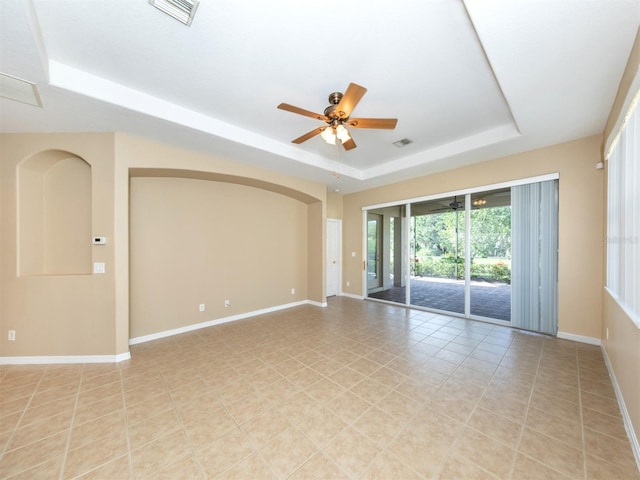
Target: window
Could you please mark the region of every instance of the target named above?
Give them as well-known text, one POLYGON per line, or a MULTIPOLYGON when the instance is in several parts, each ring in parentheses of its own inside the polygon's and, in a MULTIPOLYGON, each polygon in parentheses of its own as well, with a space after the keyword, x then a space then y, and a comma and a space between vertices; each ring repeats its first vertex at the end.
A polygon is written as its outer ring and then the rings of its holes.
POLYGON ((611 142, 606 158, 608 162, 607 249, 607 271, 606 286, 609 291, 636 323, 640 325, 640 111, 638 107, 640 92, 634 89, 635 95, 631 101, 619 129, 613 132, 615 136, 611 142))

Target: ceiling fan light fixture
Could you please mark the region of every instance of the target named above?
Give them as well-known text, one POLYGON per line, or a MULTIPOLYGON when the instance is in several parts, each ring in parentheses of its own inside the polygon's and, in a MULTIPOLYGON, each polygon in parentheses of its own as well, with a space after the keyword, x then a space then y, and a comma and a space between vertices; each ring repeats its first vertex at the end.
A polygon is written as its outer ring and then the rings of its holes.
POLYGON ((189 27, 192 22, 199 4, 199 0, 148 0, 148 3, 181 22, 189 27))
POLYGON ((333 127, 326 127, 321 133, 320 135, 327 144, 334 145, 336 144, 336 135, 333 130, 333 127))
POLYGON ((345 126, 341 124, 337 126, 336 125, 335 132, 337 137, 343 144, 347 141, 351 139, 351 138, 348 131, 345 126))

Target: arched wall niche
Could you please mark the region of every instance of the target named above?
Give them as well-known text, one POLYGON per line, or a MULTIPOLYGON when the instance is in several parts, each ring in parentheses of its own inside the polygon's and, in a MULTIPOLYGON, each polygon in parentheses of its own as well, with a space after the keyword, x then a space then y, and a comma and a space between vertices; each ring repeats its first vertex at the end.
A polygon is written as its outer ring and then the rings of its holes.
POLYGON ((18 217, 18 276, 49 275, 82 275, 91 274, 92 254, 91 234, 92 188, 91 165, 82 158, 68 151, 56 150, 47 150, 38 153, 22 161, 17 168, 18 197, 17 201, 18 217))

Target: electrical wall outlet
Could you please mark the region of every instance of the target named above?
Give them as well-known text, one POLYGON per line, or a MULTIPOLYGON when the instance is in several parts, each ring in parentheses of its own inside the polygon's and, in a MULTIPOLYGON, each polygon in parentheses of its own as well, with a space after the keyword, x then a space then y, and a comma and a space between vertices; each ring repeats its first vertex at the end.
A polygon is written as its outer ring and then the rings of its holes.
POLYGON ((346 283, 347 288, 348 287, 350 286, 350 282, 348 280, 346 283))
POLYGON ((14 330, 9 330, 8 333, 8 341, 15 341, 16 339, 16 331, 14 330))
POLYGON ((224 302, 224 306, 226 307, 230 307, 230 300, 225 300, 224 302))
POLYGON ((204 312, 205 310, 205 304, 199 304, 199 312, 204 312))
POLYGON ((294 295, 295 293, 295 288, 292 288, 291 290, 291 294, 294 295))

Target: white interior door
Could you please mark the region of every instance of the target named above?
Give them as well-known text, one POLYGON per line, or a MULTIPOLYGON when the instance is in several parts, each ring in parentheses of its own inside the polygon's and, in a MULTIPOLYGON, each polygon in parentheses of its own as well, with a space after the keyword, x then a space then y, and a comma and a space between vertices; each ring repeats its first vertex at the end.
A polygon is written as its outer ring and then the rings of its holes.
POLYGON ((326 261, 326 296, 331 296, 338 295, 340 291, 341 273, 341 220, 328 219, 326 231, 327 244, 326 261))

